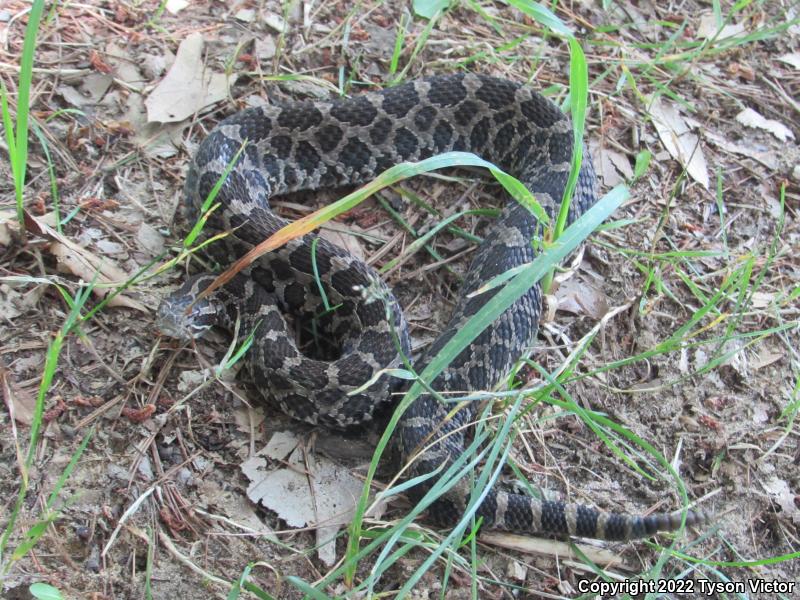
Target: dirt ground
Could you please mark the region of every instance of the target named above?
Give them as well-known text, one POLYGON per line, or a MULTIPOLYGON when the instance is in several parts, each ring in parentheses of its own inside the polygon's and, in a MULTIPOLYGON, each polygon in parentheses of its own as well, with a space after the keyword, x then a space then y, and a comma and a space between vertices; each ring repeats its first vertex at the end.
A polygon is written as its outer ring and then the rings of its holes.
MULTIPOLYGON (((599 564, 615 579, 638 576, 726 582, 800 580, 800 447, 798 441, 800 233, 798 222, 800 171, 800 13, 787 2, 752 2, 731 15, 732 3, 723 2, 719 21, 710 3, 560 2, 555 12, 585 47, 590 85, 586 138, 604 192, 633 178, 636 162, 651 158, 610 227, 592 235, 579 263, 556 293, 558 308, 544 322, 532 359, 550 372, 560 367, 586 334, 595 333, 566 390, 580 406, 603 413, 652 445, 678 469, 690 500, 715 514, 712 525, 675 540, 671 557, 651 542, 593 544, 619 562, 599 564)), ((110 281, 120 282, 177 254, 182 237, 172 226, 189 158, 210 129, 224 116, 258 103, 327 97, 344 86, 348 95, 379 87, 401 75, 404 80, 465 69, 530 83, 563 103, 569 78, 569 46, 512 5, 461 1, 431 21, 398 2, 267 2, 174 2, 108 2, 60 3, 47 13, 39 32, 30 105, 40 136, 31 137, 24 205, 34 220, 23 240, 14 231, 14 192, 5 139, 0 144, 0 379, 7 411, 0 415, 0 521, 5 529, 20 488, 20 461, 27 449, 31 420, 49 346, 71 310, 58 286, 73 296, 100 265, 110 281), (187 80, 165 81, 198 65, 211 82, 201 100, 186 93, 187 80), (64 225, 59 235, 52 228, 56 198, 64 225)), ((156 333, 153 313, 161 297, 186 276, 185 262, 161 275, 144 277, 66 337, 45 403, 44 421, 24 503, 3 556, 2 598, 29 598, 28 585, 45 581, 72 598, 222 598, 250 562, 252 581, 278 599, 304 596, 286 576, 317 582, 333 569, 317 556, 313 530, 288 526, 285 518, 250 501, 243 465, 278 431, 290 430, 322 456, 362 478, 379 431, 348 438, 294 424, 268 406, 246 406, 255 396, 232 374, 209 378, 230 344, 221 333, 185 349, 156 333), (92 437, 57 499, 51 524, 27 555, 13 556, 28 529, 43 518, 45 503, 86 434, 92 437)), ((669 477, 644 478, 614 454, 581 419, 542 403, 520 420, 512 458, 517 468, 541 490, 590 505, 638 513, 677 509, 682 501, 669 477)), ((437 561, 415 586, 414 598, 579 598, 579 581, 593 575, 585 562, 517 537, 480 534, 475 592, 468 567, 454 567, 442 592, 446 562, 437 561)), ((498 188, 468 173, 401 183, 336 222, 334 236, 381 267, 414 241, 386 207, 423 232, 428 214, 412 196, 444 213, 498 204, 498 188)), ((387 276, 409 314, 416 347, 433 340, 445 321, 472 245, 444 232, 433 242, 441 261, 419 252, 387 276)), ((6 0, 0 4, 0 73, 14 114, 28 2, 6 0)), ((391 565, 374 592, 391 598, 428 555, 416 548, 391 565)), ((293 219, 339 196, 328 192, 286 198, 277 211, 293 219)), ((405 515, 409 504, 400 498, 364 524, 375 532, 405 515)), ((487 219, 469 215, 457 223, 479 236, 487 219)), ((415 530, 434 545, 446 534, 422 522, 415 530)), ((332 597, 349 595, 340 576, 322 591, 332 597)), ((369 575, 374 555, 360 562, 355 582, 369 575)), ((742 597, 799 598, 748 590, 742 597)), ((335 556, 341 559, 347 539, 339 538, 335 556)))

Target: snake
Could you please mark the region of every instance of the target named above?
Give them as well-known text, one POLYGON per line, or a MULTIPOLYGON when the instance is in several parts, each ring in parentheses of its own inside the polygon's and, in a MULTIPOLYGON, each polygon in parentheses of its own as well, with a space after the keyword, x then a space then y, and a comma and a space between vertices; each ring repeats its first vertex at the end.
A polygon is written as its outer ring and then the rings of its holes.
MULTIPOLYGON (((417 162, 444 152, 471 152, 520 180, 552 218, 560 207, 571 168, 574 141, 571 121, 553 102, 529 87, 506 79, 467 72, 435 76, 328 101, 297 101, 246 108, 220 121, 194 152, 184 186, 182 217, 189 223, 205 219, 204 232, 223 232, 221 239, 207 245, 208 255, 221 266, 232 262, 290 222, 270 209, 270 199, 287 193, 359 185, 400 163, 417 162)), ((398 300, 379 273, 346 250, 311 232, 259 257, 225 285, 206 297, 198 297, 215 277, 207 272, 194 276, 160 302, 156 324, 163 334, 185 340, 201 337, 212 326, 249 336, 250 346, 244 358, 250 380, 261 396, 292 417, 322 427, 348 429, 368 427, 410 384, 393 375, 410 365, 419 374, 503 285, 486 286, 493 278, 531 263, 536 258, 543 227, 528 205, 508 197, 498 215, 487 227, 461 283, 453 311, 441 334, 413 361, 407 321, 398 300), (299 345, 298 323, 311 321, 321 340, 316 349, 299 345)), ((405 492, 417 502, 432 490, 438 473, 457 463, 467 447, 480 405, 475 401, 452 402, 447 399, 502 386, 515 363, 531 354, 542 310, 542 288, 536 282, 451 361, 403 412, 391 437, 402 464, 411 464, 406 476, 414 482, 405 492)), ((487 489, 473 513, 484 528, 611 540, 626 540, 708 523, 709 513, 695 508, 643 515, 601 511, 590 506, 507 491, 496 484, 487 489)), ((427 517, 440 526, 454 526, 464 516, 472 491, 467 477, 462 477, 427 504, 427 517)), ((573 222, 597 202, 596 177, 590 159, 583 159, 569 207, 567 223, 573 222)))

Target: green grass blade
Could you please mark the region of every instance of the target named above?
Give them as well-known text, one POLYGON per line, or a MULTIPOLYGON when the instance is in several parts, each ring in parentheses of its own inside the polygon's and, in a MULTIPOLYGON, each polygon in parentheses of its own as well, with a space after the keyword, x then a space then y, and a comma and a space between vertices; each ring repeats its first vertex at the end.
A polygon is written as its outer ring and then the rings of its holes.
POLYGON ((583 136, 588 98, 588 69, 585 56, 579 42, 573 38, 569 38, 570 54, 570 108, 573 131, 573 146, 570 172, 563 196, 553 235, 554 240, 558 238, 566 225, 573 193, 578 179, 583 157, 583 136))
POLYGON ((55 215, 56 229, 58 233, 63 233, 62 228, 62 223, 60 209, 60 201, 54 163, 51 156, 48 143, 43 133, 39 127, 35 122, 31 122, 31 127, 41 146, 46 159, 51 188, 51 198, 55 215))
POLYGON ((189 233, 184 240, 184 248, 189 248, 194 242, 202 230, 210 214, 220 206, 219 203, 214 204, 215 199, 233 168, 237 163, 240 157, 248 143, 248 139, 244 139, 237 151, 226 166, 201 206, 199 217, 189 233))
POLYGON ((294 586, 308 597, 314 600, 331 600, 331 598, 325 594, 298 577, 290 575, 286 577, 286 581, 294 586))
POLYGON ((389 74, 393 75, 397 72, 399 61, 404 45, 409 20, 406 11, 401 16, 394 47, 391 59, 390 58, 389 74))
POLYGON ((521 182, 492 163, 483 159, 472 153, 455 151, 441 154, 417 162, 401 163, 389 168, 369 183, 341 199, 315 212, 312 219, 304 218, 297 221, 288 228, 305 221, 312 225, 309 230, 340 215, 356 206, 370 196, 384 188, 395 184, 402 180, 432 171, 445 168, 470 166, 487 169, 514 199, 525 205, 539 219, 544 223, 550 222, 546 212, 521 182))
POLYGON ((524 14, 532 18, 544 26, 556 33, 570 39, 574 37, 573 33, 554 13, 544 6, 538 3, 527 0, 504 0, 507 4, 514 7, 524 14))
MULTIPOLYGON (((627 189, 621 186, 614 189, 571 225, 560 239, 556 241, 523 270, 519 272, 460 329, 431 361, 420 376, 422 382, 434 381, 456 356, 546 273, 559 263, 604 220, 620 206, 628 196, 627 189)), ((365 484, 350 527, 347 556, 350 560, 357 553, 362 521, 367 507, 370 486, 377 467, 377 460, 373 459, 365 479, 365 484)), ((395 411, 380 440, 376 456, 385 448, 402 414, 409 405, 427 390, 421 382, 417 381, 410 388, 395 411)), ((346 576, 352 577, 353 571, 346 576)))
MULTIPOLYGON (((34 0, 28 15, 28 23, 26 27, 21 59, 17 101, 16 132, 16 137, 11 158, 11 163, 16 195, 17 213, 20 226, 24 232, 23 195, 28 155, 28 142, 30 93, 32 82, 33 57, 36 47, 36 40, 45 0, 34 0)), ((10 117, 6 118, 8 107, 5 99, 3 103, 4 121, 7 131, 7 139, 10 134, 10 117)), ((7 96, 7 91, 3 88, 3 97, 7 96)))

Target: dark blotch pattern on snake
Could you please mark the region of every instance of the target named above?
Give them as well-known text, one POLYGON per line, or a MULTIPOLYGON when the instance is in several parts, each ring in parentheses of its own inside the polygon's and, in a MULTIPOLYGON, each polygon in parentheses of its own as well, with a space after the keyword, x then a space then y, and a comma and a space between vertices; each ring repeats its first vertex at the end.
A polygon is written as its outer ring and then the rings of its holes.
MULTIPOLYGON (((222 121, 199 146, 185 184, 186 215, 193 223, 202 204, 245 140, 244 150, 215 198, 221 205, 210 217, 206 230, 234 230, 233 234, 211 246, 210 253, 222 264, 229 263, 288 223, 269 209, 269 198, 288 192, 351 185, 368 181, 390 166, 454 150, 474 152, 520 179, 552 216, 559 205, 570 169, 572 138, 570 122, 554 104, 527 88, 505 80, 471 74, 455 74, 418 81, 348 99, 246 109, 222 121)), ((379 369, 402 366, 396 340, 408 356, 410 349, 406 323, 396 299, 377 273, 342 249, 309 234, 258 260, 220 291, 196 305, 191 316, 185 317, 185 309, 211 280, 209 276, 194 277, 161 304, 159 315, 161 331, 180 337, 195 336, 214 323, 232 329, 238 315, 243 334, 258 328, 247 361, 250 376, 264 397, 277 402, 285 413, 313 424, 344 428, 368 422, 377 408, 391 399, 393 380, 383 374, 367 390, 347 395, 370 381, 379 369), (315 264, 331 310, 323 318, 326 330, 334 333, 342 354, 335 360, 317 360, 301 354, 284 314, 304 315, 325 313, 314 272, 315 264)), ((485 527, 609 539, 630 539, 680 527, 681 512, 640 517, 602 512, 583 506, 538 499, 491 489, 476 512, 485 527)), ((528 354, 535 339, 541 307, 541 290, 536 284, 488 328, 430 384, 444 394, 493 389, 519 358, 528 354)), ((418 373, 498 290, 470 295, 494 276, 534 260, 532 241, 541 231, 533 215, 520 204, 510 199, 499 217, 488 228, 465 277, 450 321, 442 334, 413 365, 418 373)), ((451 415, 454 404, 443 404, 430 394, 419 397, 404 413, 394 436, 403 462, 414 459, 410 476, 418 476, 440 467, 464 453, 467 425, 475 418, 476 406, 473 401, 451 415)), ((463 480, 430 506, 428 513, 436 523, 454 524, 463 513, 470 490, 463 480)), ((596 202, 595 176, 590 162, 585 158, 571 206, 570 223, 596 202)), ((699 524, 708 520, 704 511, 688 511, 686 524, 699 524)), ((410 489, 411 498, 419 498, 428 490, 435 477, 410 489)))

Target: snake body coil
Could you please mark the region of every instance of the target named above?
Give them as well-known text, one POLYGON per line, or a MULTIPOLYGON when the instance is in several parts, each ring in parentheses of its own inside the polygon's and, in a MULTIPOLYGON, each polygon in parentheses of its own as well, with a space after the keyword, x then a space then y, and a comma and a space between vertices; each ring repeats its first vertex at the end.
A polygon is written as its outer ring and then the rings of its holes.
MULTIPOLYGON (((222 263, 229 263, 288 223, 269 209, 270 197, 299 190, 329 188, 362 183, 399 162, 421 160, 444 151, 472 151, 520 179, 552 216, 559 205, 570 169, 572 138, 570 122, 554 104, 527 88, 508 81, 472 74, 457 74, 422 80, 341 100, 249 108, 222 121, 202 143, 193 160, 185 187, 186 208, 192 218, 242 146, 243 150, 215 199, 222 206, 209 217, 209 229, 233 231, 223 242, 211 245, 211 253, 222 263)), ((245 333, 258 329, 246 363, 259 392, 278 403, 286 413, 307 422, 341 428, 369 422, 376 408, 390 399, 392 382, 386 374, 364 390, 348 396, 371 380, 379 369, 402 366, 395 339, 407 355, 410 350, 406 324, 396 299, 375 271, 340 248, 309 234, 260 259, 209 299, 197 304, 188 318, 184 311, 210 280, 209 276, 194 277, 161 304, 159 318, 161 331, 180 337, 194 336, 214 323, 231 328, 238 315, 245 333), (299 351, 285 314, 304 316, 324 314, 321 325, 337 339, 341 356, 331 360, 312 359, 299 351), (319 290, 321 281, 328 305, 337 308, 326 313, 319 290)), ((538 531, 606 539, 628 539, 680 527, 681 512, 640 517, 601 512, 584 506, 541 500, 491 489, 476 512, 486 527, 527 532, 538 531)), ((534 343, 541 309, 541 290, 536 284, 452 361, 430 385, 441 394, 493 389, 534 343)), ((509 201, 498 218, 490 225, 463 282, 456 307, 443 333, 413 365, 418 373, 499 289, 471 295, 493 277, 534 260, 532 241, 541 231, 533 215, 517 202, 509 201)), ((414 401, 401 418, 395 437, 403 462, 413 458, 412 477, 432 472, 464 454, 466 427, 475 417, 475 402, 451 413, 454 406, 427 394, 414 401)), ((460 482, 429 506, 429 515, 440 524, 453 524, 462 515, 470 492, 467 482, 460 482)), ((589 161, 585 159, 571 206, 570 223, 595 202, 595 176, 589 161)), ((412 488, 411 495, 417 499, 429 489, 435 477, 412 488)), ((686 524, 704 523, 706 513, 687 511, 686 524)))

